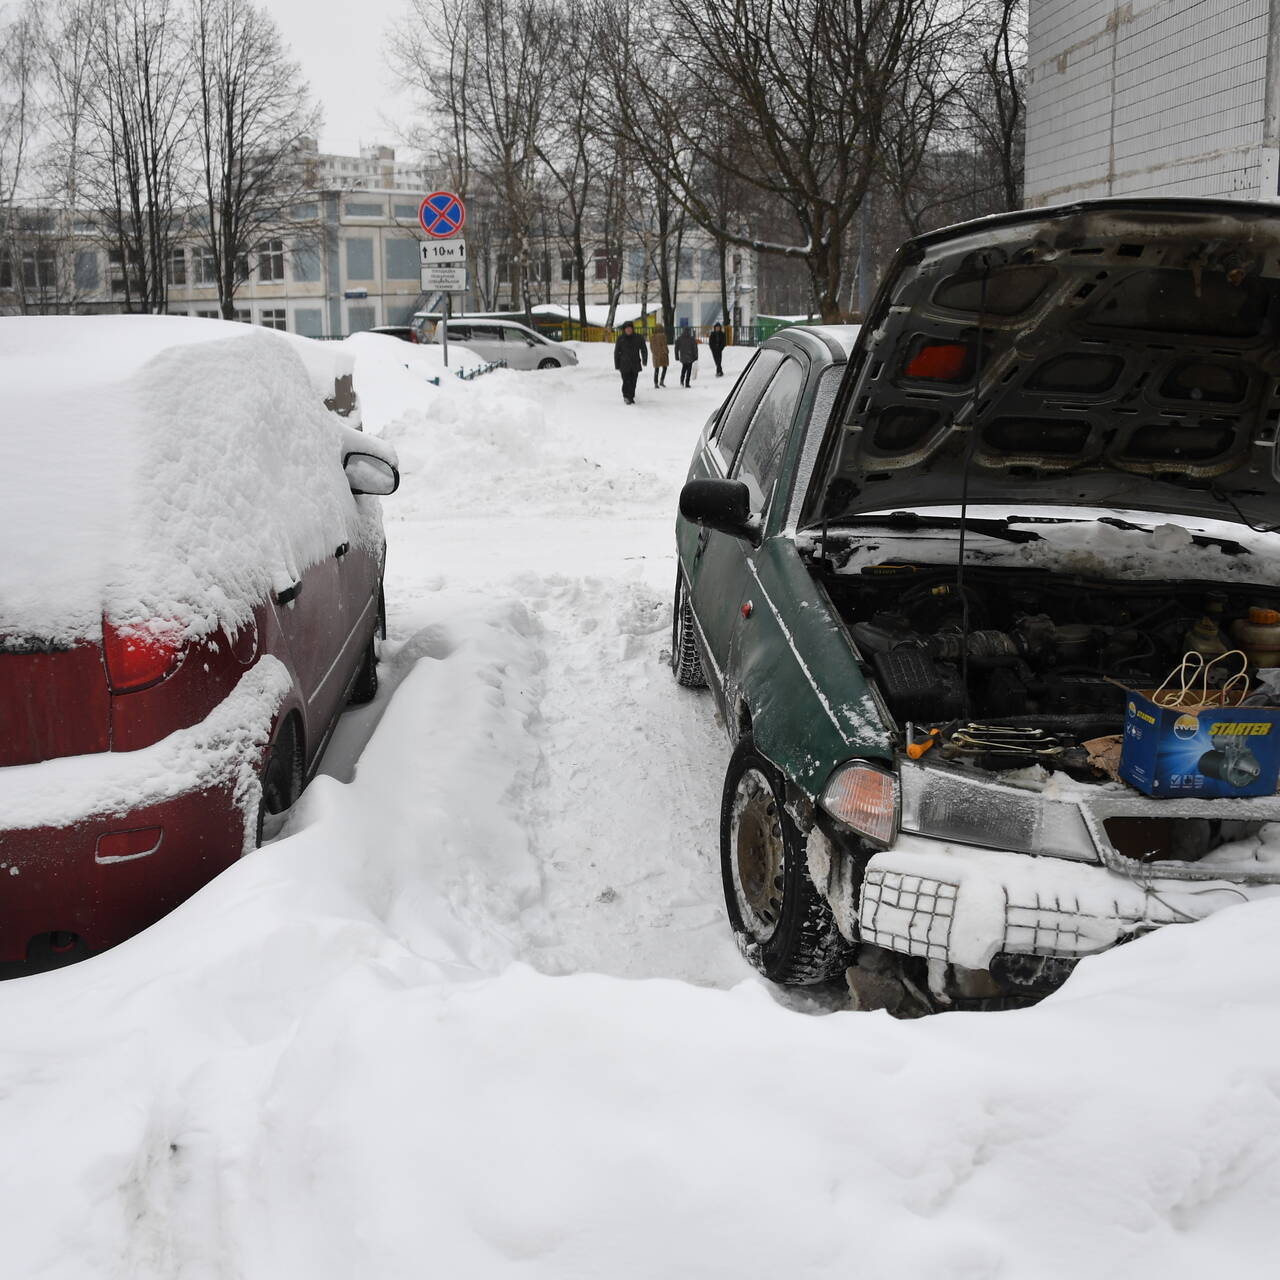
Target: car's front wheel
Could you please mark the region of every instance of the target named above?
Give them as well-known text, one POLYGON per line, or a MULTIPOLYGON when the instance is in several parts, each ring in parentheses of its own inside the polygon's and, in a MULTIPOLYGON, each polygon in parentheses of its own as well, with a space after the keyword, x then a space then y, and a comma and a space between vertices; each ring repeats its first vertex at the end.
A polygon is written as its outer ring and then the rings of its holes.
POLYGON ((687 586, 682 572, 678 568, 673 606, 673 622, 671 656, 671 667, 677 683, 687 688, 704 688, 707 683, 698 650, 691 609, 689 604, 687 586))
POLYGON ((721 809, 721 866, 728 916, 741 950, 752 966, 773 981, 787 985, 811 985, 835 977, 850 964, 851 949, 838 931, 828 903, 820 896, 809 875, 804 838, 786 809, 783 780, 775 766, 757 751, 749 734, 740 740, 727 769, 721 809))
POLYGON ((541 370, 545 369, 560 368, 560 362, 556 359, 548 357, 539 362, 537 368, 541 370))

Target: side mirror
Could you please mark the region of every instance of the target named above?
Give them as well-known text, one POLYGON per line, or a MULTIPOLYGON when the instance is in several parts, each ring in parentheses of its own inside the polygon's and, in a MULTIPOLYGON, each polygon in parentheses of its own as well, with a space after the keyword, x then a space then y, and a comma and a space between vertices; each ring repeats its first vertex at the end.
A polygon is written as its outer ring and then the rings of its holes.
POLYGON ((352 493, 379 496, 388 496, 396 491, 400 481, 398 469, 386 460, 374 454, 353 452, 344 455, 343 468, 352 493))
POLYGON ((680 514, 686 519, 711 529, 755 543, 759 540, 760 521, 751 515, 749 491, 745 483, 735 480, 708 479, 689 481, 682 489, 679 501, 680 514))

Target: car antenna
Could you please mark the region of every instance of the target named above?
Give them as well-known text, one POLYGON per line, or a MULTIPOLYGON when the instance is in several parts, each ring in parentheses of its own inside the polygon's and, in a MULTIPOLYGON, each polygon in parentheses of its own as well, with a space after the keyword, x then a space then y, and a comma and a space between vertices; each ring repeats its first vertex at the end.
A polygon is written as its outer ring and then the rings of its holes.
POLYGON ((987 302, 987 287, 992 268, 992 257, 990 253, 983 253, 980 283, 977 334, 972 403, 969 427, 969 436, 962 461, 961 482, 961 506, 957 560, 956 589, 960 597, 961 609, 960 665, 962 708, 964 720, 970 720, 971 714, 968 673, 968 642, 970 631, 970 617, 969 600, 964 583, 964 577, 969 475, 975 446, 985 348, 985 314, 987 302))

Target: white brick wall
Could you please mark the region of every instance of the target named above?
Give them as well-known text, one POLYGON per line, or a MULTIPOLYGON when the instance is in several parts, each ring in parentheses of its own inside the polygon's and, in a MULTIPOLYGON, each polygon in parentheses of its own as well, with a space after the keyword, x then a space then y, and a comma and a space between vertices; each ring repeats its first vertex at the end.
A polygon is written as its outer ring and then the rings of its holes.
POLYGON ((1168 195, 1260 197, 1269 0, 1030 0, 1026 204, 1039 205, 1106 195, 1168 195))

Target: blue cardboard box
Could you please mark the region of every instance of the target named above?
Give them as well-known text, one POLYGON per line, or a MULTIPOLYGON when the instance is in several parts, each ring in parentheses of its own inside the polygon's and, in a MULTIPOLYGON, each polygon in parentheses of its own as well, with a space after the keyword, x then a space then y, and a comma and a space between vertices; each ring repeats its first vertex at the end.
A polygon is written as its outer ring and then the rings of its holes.
POLYGON ((1206 706, 1189 709, 1159 706, 1143 693, 1129 689, 1119 772, 1122 779, 1151 797, 1240 797, 1276 794, 1280 768, 1280 708, 1206 706))

